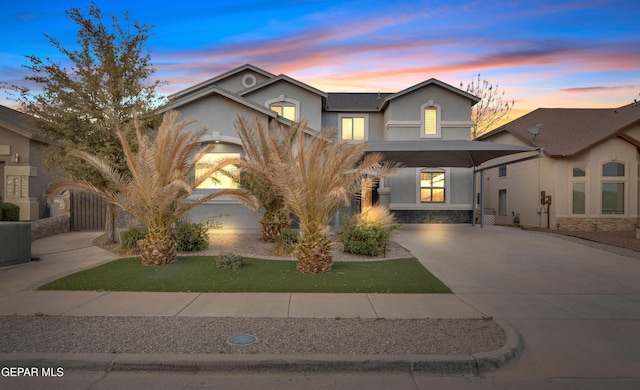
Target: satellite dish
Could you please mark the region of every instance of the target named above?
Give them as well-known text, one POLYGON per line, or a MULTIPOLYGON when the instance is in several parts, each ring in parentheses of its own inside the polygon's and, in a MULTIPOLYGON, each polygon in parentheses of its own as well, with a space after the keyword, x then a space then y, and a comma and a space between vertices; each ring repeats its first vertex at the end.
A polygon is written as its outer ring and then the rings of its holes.
POLYGON ((528 132, 533 135, 533 138, 532 143, 534 142, 537 135, 541 133, 543 124, 539 124, 528 128, 528 132))
POLYGON ((537 124, 539 125, 533 126, 528 128, 528 132, 534 136, 539 134, 542 130, 542 124, 537 124))

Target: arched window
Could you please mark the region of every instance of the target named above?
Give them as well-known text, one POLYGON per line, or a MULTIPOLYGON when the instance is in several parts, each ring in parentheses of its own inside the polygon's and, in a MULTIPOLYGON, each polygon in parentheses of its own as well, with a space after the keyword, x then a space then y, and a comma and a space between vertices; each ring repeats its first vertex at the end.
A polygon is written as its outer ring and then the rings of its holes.
POLYGON ((294 99, 288 98, 281 94, 278 98, 272 99, 265 102, 265 106, 274 111, 280 116, 293 121, 299 121, 299 113, 300 103, 294 99))
POLYGON ((421 106, 421 131, 420 138, 441 138, 440 116, 441 114, 439 105, 430 100, 425 104, 421 106))

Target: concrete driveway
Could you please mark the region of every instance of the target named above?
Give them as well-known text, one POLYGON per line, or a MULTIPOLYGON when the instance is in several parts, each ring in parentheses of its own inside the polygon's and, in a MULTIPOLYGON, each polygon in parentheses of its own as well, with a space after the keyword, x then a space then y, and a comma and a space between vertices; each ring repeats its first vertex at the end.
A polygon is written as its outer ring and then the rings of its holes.
POLYGON ((394 239, 412 252, 431 271, 451 288, 457 296, 486 315, 505 320, 514 326, 522 335, 525 345, 524 351, 518 359, 500 370, 490 373, 491 377, 527 377, 563 379, 568 378, 601 379, 614 382, 640 378, 640 261, 566 240, 550 234, 498 227, 474 227, 466 225, 404 225, 394 239))

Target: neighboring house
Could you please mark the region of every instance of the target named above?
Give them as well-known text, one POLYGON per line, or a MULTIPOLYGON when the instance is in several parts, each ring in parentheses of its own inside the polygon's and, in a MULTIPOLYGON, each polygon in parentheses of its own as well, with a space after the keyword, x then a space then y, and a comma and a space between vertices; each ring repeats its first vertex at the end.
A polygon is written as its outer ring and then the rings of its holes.
MULTIPOLYGON (((208 128, 205 141, 216 144, 213 152, 204 159, 213 159, 229 155, 241 155, 242 147, 235 129, 236 114, 250 120, 255 119, 267 126, 272 120, 286 126, 293 121, 308 120, 308 132, 312 133, 324 127, 337 128, 342 139, 356 141, 393 141, 438 142, 442 140, 470 140, 471 107, 479 101, 477 97, 435 79, 430 79, 396 93, 327 93, 284 75, 275 75, 251 65, 245 65, 169 96, 169 103, 160 111, 179 110, 185 118, 196 120, 192 128, 208 128)), ((400 222, 471 223, 472 205, 472 171, 467 168, 434 167, 403 168, 391 178, 383 180, 373 192, 362 196, 364 202, 379 202, 388 205, 400 222)), ((231 215, 222 221, 225 227, 252 228, 257 226, 257 215, 230 199, 213 201, 194 210, 193 217, 197 219, 222 213, 231 215)), ((235 185, 222 177, 220 182, 208 181, 196 191, 205 192, 235 185)))
POLYGON ((40 165, 43 148, 48 142, 29 126, 31 117, 7 107, 0 105, 0 176, 3 180, 0 184, 0 193, 4 201, 16 204, 20 207, 20 221, 31 221, 39 219, 45 212, 46 199, 44 197, 46 187, 51 181, 51 176, 44 173, 44 169, 40 165))
MULTIPOLYGON (((557 229, 567 231, 630 231, 639 221, 639 174, 638 165, 640 161, 640 104, 633 104, 614 109, 538 109, 479 137, 481 141, 506 144, 535 146, 543 149, 544 157, 512 164, 502 165, 484 172, 485 210, 495 210, 497 224, 517 224, 529 227, 557 229)), ((492 165, 508 162, 512 157, 491 161, 492 165)))

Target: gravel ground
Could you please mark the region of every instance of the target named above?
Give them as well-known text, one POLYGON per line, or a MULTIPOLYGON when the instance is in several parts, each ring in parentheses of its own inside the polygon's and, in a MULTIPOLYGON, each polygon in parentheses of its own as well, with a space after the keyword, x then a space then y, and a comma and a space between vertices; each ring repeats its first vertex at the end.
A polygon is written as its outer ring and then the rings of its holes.
MULTIPOLYGON (((260 233, 238 233, 216 230, 210 230, 209 246, 205 250, 198 252, 184 252, 179 255, 195 256, 210 255, 218 255, 224 253, 234 253, 248 257, 295 260, 295 256, 282 256, 274 254, 275 244, 262 241, 260 233)), ((373 261, 380 260, 413 257, 410 252, 392 240, 388 240, 384 252, 377 256, 372 257, 345 253, 340 249, 340 243, 337 242, 334 253, 334 261, 373 261)), ((94 240, 94 244, 106 249, 117 253, 117 244, 113 245, 106 245, 101 242, 101 238, 94 240)))
POLYGON ((498 349, 506 340, 503 330, 491 320, 460 320, 444 319, 422 320, 358 319, 244 318, 154 317, 83 317, 61 316, 0 316, 0 324, 3 334, 0 344, 0 353, 24 352, 29 353, 134 353, 223 354, 416 354, 469 354, 498 349), (254 344, 242 346, 231 345, 226 342, 230 336, 248 334, 258 337, 258 341, 254 344))

